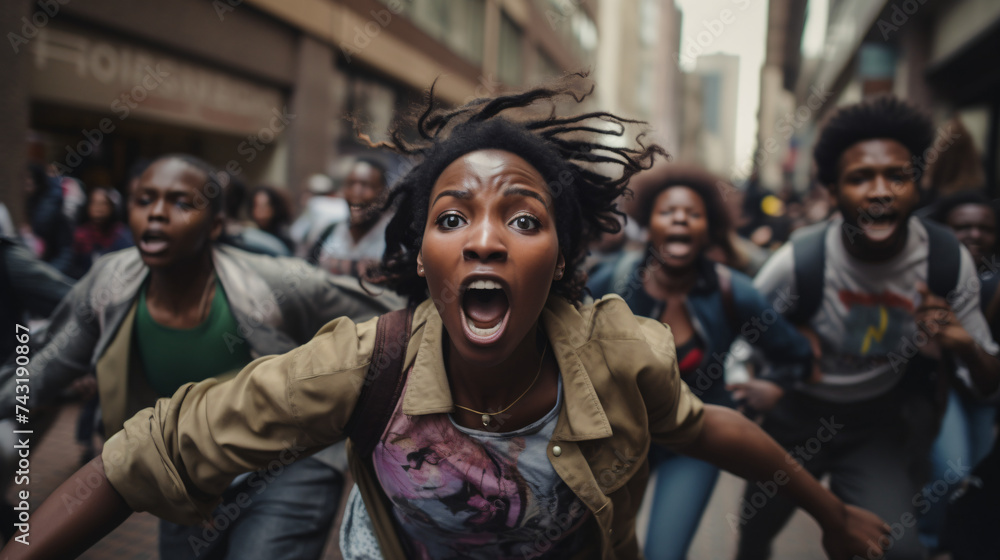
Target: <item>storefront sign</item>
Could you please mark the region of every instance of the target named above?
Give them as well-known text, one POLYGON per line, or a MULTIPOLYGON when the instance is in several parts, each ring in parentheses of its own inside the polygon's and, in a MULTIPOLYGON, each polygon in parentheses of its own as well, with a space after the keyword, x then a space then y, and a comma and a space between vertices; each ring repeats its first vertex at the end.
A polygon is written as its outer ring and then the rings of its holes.
POLYGON ((52 23, 32 42, 33 69, 30 90, 35 98, 93 109, 123 120, 132 116, 232 134, 252 134, 267 126, 275 110, 284 107, 283 95, 278 89, 257 84, 244 78, 79 28, 52 23))

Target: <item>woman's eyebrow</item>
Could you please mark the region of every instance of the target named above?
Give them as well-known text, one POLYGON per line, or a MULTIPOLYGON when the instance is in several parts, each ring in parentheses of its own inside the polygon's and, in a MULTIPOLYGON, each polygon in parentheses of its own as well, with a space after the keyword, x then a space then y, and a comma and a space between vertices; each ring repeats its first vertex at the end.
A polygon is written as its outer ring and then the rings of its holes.
POLYGON ((441 198, 445 196, 450 196, 464 200, 472 197, 472 195, 469 191, 451 190, 443 191, 436 196, 432 202, 432 204, 437 202, 441 198))
POLYGON ((548 203, 543 196, 535 191, 521 187, 508 187, 503 192, 503 196, 507 197, 510 196, 525 196, 534 198, 538 200, 546 207, 548 207, 548 203))

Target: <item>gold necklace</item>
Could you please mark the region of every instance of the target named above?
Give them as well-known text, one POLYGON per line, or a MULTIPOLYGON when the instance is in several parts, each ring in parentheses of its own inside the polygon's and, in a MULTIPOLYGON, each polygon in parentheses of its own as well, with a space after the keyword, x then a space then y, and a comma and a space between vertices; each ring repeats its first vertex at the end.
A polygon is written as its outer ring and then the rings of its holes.
POLYGON ((456 407, 473 413, 481 415, 481 420, 484 427, 488 427, 493 416, 501 414, 507 411, 520 401, 531 389, 537 381, 540 375, 547 349, 547 341, 545 346, 544 346, 538 370, 534 379, 527 389, 509 405, 505 408, 497 412, 491 413, 478 411, 470 408, 455 404, 456 407))

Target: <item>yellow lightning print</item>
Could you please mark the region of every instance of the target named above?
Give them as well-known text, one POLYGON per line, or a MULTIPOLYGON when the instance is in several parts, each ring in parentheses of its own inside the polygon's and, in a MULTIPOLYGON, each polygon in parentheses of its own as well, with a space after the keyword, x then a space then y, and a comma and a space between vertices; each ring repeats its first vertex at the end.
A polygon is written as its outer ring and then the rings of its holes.
POLYGON ((861 354, 864 355, 868 353, 873 339, 877 342, 881 342, 888 325, 888 315, 884 306, 880 306, 879 309, 880 314, 879 327, 877 328, 870 326, 867 330, 861 349, 861 354))

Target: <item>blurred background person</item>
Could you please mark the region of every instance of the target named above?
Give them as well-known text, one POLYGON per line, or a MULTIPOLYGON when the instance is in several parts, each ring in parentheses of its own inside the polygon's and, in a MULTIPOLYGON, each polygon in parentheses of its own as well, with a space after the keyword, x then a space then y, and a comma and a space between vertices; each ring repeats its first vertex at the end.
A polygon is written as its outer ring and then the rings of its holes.
POLYGON ((285 245, 291 255, 295 248, 289 233, 289 229, 291 222, 291 212, 290 203, 286 193, 271 186, 263 185, 256 188, 250 200, 249 216, 259 229, 276 237, 285 245))
MULTIPOLYGON (((980 307, 990 327, 995 341, 999 340, 1000 330, 1000 271, 995 267, 997 213, 987 198, 978 191, 958 191, 937 200, 934 213, 931 218, 950 227, 960 242, 968 249, 978 270, 981 283, 980 294, 980 307)), ((974 467, 987 456, 995 440, 996 404, 984 402, 972 394, 960 383, 952 382, 950 388, 947 405, 932 452, 932 480, 944 480, 950 465, 959 464, 974 467)), ((930 550, 941 550, 939 539, 944 526, 948 500, 943 499, 931 503, 927 513, 922 516, 920 524, 921 539, 930 550)), ((958 488, 959 482, 950 486, 958 488)))
POLYGON ((935 144, 930 148, 931 152, 925 155, 918 164, 926 167, 921 183, 921 208, 917 213, 922 216, 929 216, 935 213, 940 200, 962 192, 973 192, 982 188, 986 181, 981 157, 970 132, 959 118, 955 117, 938 128, 935 144))
MULTIPOLYGON (((132 414, 177 391, 185 383, 230 376, 258 356, 284 353, 309 340, 325 323, 344 315, 361 321, 399 306, 391 294, 369 296, 353 281, 338 280, 296 259, 258 255, 216 242, 225 226, 218 172, 202 160, 181 154, 161 157, 146 170, 130 195, 129 221, 137 246, 100 260, 55 311, 49 330, 32 336, 32 420, 52 416, 41 413, 74 380, 95 371, 105 437, 112 437, 132 414)), ((216 516, 232 521, 209 538, 203 526, 182 526, 164 521, 160 525, 160 558, 298 559, 319 557, 340 501, 346 457, 342 447, 332 446, 294 464, 238 478, 225 497, 242 511, 236 520, 217 510, 216 516)), ((8 361, 0 370, 0 395, 13 415, 15 391, 14 362, 8 361)))
POLYGON ((223 232, 219 239, 221 243, 233 246, 249 252, 271 256, 292 256, 290 250, 279 238, 264 230, 256 227, 248 227, 252 222, 244 219, 244 209, 247 204, 247 189, 245 183, 240 178, 225 171, 218 171, 218 184, 222 186, 220 193, 207 193, 205 197, 221 197, 224 210, 224 221, 223 232))
POLYGON ((347 202, 338 195, 332 178, 324 174, 312 174, 306 181, 304 192, 302 198, 302 212, 290 227, 289 233, 296 246, 295 255, 306 258, 315 245, 317 237, 330 225, 349 219, 350 213, 347 202))
POLYGON ((332 223, 322 230, 308 256, 309 261, 334 274, 360 276, 371 262, 380 260, 385 249, 385 230, 393 215, 391 210, 384 208, 389 192, 386 169, 382 163, 372 158, 362 157, 355 160, 344 180, 340 194, 347 203, 349 210, 349 220, 332 223))
MULTIPOLYGON (((629 213, 639 224, 648 228, 649 242, 645 250, 624 253, 616 262, 608 262, 593 273, 587 286, 596 298, 613 292, 623 297, 635 314, 653 318, 669 325, 675 340, 678 367, 682 378, 705 403, 735 407, 738 400, 763 413, 775 404, 786 388, 806 377, 811 368, 811 350, 806 339, 780 317, 766 329, 758 329, 748 341, 762 349, 766 359, 776 366, 768 371, 767 378, 755 379, 733 387, 736 393, 731 394, 723 374, 726 356, 737 337, 746 334, 752 318, 764 317, 766 309, 776 315, 746 275, 707 257, 712 249, 732 259, 736 253, 731 244, 732 230, 729 211, 717 186, 720 179, 698 168, 663 165, 635 176, 631 185, 636 194, 629 213)), ((719 469, 707 462, 684 456, 654 446, 650 452, 650 466, 655 473, 653 500, 644 552, 647 558, 685 559, 719 475, 719 469)))
POLYGON ((74 232, 72 261, 68 275, 77 280, 86 273, 96 259, 110 252, 134 246, 130 231, 122 219, 122 198, 120 193, 111 187, 97 187, 90 192, 86 205, 82 209, 79 224, 74 232))
POLYGON ((44 261, 50 264, 63 273, 69 271, 72 261, 73 225, 64 210, 64 195, 59 179, 48 174, 43 166, 38 164, 29 164, 25 190, 27 197, 27 206, 28 228, 25 236, 29 247, 44 261))

